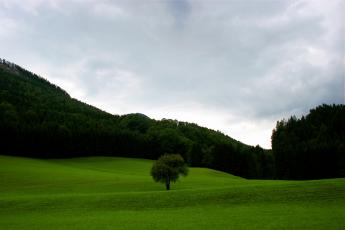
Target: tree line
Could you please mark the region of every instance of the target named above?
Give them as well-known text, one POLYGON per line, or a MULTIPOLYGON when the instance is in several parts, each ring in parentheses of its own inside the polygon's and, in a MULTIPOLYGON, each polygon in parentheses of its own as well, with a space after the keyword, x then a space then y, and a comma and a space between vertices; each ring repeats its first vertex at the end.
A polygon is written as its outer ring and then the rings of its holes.
MULTIPOLYGON (((319 155, 328 158, 330 155, 322 155, 323 147, 328 145, 327 140, 335 140, 341 131, 338 124, 344 121, 338 118, 344 115, 344 106, 334 106, 339 114, 332 124, 325 123, 319 131, 327 133, 335 127, 338 131, 329 138, 323 140, 322 144, 313 144, 314 148, 305 148, 306 143, 318 143, 321 137, 309 142, 304 141, 304 145, 295 145, 301 140, 300 133, 311 132, 309 128, 313 130, 310 135, 319 135, 314 123, 307 126, 299 126, 304 123, 294 118, 284 121, 278 122, 276 129, 273 131, 272 140, 273 151, 264 149, 259 146, 250 146, 242 143, 222 133, 191 123, 168 119, 154 120, 142 114, 113 115, 70 97, 66 91, 50 83, 45 79, 12 63, 0 59, 0 133, 1 139, 0 154, 45 158, 62 158, 86 156, 114 156, 156 159, 167 153, 177 153, 181 155, 189 166, 212 168, 246 178, 254 178, 269 179, 274 178, 299 179, 293 169, 296 162, 291 159, 306 160, 295 156, 301 153, 300 148, 304 149, 302 154, 308 156, 317 150, 319 155), (299 135, 292 136, 291 130, 299 135)), ((343 151, 344 147, 340 139, 333 143, 330 151, 336 149, 336 156, 344 156, 343 151)), ((316 169, 309 172, 315 177, 323 177, 316 169)), ((298 168, 301 172, 303 163, 299 162, 298 168)), ((319 121, 325 118, 320 115, 319 121)))
POLYGON ((324 104, 310 110, 309 114, 298 119, 294 115, 287 120, 278 121, 272 135, 272 149, 275 157, 276 177, 282 179, 313 179, 326 178, 345 177, 345 105, 328 105, 324 104))

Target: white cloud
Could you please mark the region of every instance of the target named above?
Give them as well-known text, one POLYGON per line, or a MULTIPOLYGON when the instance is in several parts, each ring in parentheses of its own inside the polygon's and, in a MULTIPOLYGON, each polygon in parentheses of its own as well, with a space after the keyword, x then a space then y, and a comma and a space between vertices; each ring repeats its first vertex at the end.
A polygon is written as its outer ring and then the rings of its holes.
POLYGON ((0 18, 0 26, 1 24, 0 31, 0 37, 3 39, 7 38, 11 36, 16 33, 18 29, 18 25, 16 21, 10 18, 0 18))
POLYGON ((95 12, 96 17, 101 17, 109 19, 117 19, 122 17, 126 17, 126 12, 125 14, 124 10, 117 6, 112 5, 112 4, 102 2, 100 3, 95 5, 94 9, 93 7, 94 14, 95 12))

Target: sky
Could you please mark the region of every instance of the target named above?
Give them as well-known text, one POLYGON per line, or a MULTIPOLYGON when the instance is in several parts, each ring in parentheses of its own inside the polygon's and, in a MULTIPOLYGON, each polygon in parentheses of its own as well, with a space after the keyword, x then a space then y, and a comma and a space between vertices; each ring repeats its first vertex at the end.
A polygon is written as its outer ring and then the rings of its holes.
POLYGON ((198 0, 136 0, 0 0, 0 57, 17 64, 45 78, 63 88, 73 97, 113 114, 142 113, 154 119, 168 118, 191 122, 220 131, 247 144, 271 148, 271 132, 278 120, 308 113, 311 108, 324 103, 344 104, 345 50, 345 0, 198 0))

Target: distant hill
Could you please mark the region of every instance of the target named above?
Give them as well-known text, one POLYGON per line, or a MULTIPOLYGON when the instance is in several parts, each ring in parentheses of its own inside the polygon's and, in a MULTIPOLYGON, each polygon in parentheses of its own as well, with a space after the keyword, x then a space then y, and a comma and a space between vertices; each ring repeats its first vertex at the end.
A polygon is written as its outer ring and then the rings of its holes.
POLYGON ((52 84, 43 78, 10 62, 0 59, 0 116, 1 154, 45 158, 66 158, 82 156, 117 156, 156 159, 164 153, 180 153, 191 166, 202 166, 220 170, 247 178, 274 178, 274 161, 271 151, 265 150, 258 146, 254 147, 246 145, 222 133, 190 123, 167 119, 158 121, 139 113, 124 115, 112 115, 97 108, 70 97, 68 93, 57 86, 52 84))
POLYGON ((272 145, 273 151, 263 149, 259 146, 248 146, 220 132, 216 131, 190 123, 170 119, 154 120, 141 113, 122 115, 113 115, 73 98, 64 90, 41 77, 24 69, 17 65, 0 59, 0 116, 1 154, 43 158, 67 158, 83 156, 116 156, 155 159, 165 153, 180 153, 190 166, 207 167, 223 171, 246 178, 310 179, 341 177, 345 177, 345 105, 322 105, 310 110, 309 114, 299 119, 293 116, 287 120, 278 121, 272 135, 272 145))

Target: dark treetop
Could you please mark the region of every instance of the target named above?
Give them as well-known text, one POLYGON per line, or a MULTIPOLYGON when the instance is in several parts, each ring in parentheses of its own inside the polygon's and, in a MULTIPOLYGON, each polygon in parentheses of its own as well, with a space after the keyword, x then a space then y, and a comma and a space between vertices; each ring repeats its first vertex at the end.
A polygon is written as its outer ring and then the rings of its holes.
POLYGON ((163 155, 156 161, 154 163, 151 170, 151 175, 156 182, 164 183, 166 185, 166 189, 170 191, 170 183, 172 182, 176 182, 178 179, 180 175, 185 176, 187 176, 188 172, 188 168, 183 158, 178 154, 167 154, 163 155))

